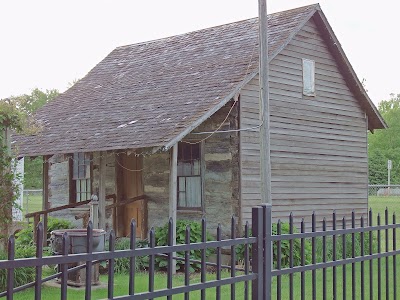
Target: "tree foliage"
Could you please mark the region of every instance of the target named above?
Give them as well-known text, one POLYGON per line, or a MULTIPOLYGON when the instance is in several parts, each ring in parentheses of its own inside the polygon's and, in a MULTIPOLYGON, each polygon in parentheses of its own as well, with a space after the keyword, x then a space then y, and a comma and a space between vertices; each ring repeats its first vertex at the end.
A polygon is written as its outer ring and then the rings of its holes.
POLYGON ((385 100, 379 103, 378 109, 388 125, 388 128, 384 130, 377 130, 374 134, 369 133, 368 139, 369 169, 369 184, 386 184, 388 179, 387 176, 387 160, 392 160, 391 180, 391 184, 400 184, 400 94, 396 95, 392 94, 390 100, 385 100))
POLYGON ((29 116, 30 116, 38 109, 48 102, 52 100, 59 95, 59 91, 56 89, 54 89, 43 91, 35 87, 30 94, 25 94, 17 96, 13 96, 9 98, 9 101, 14 104, 14 105, 20 112, 24 113, 29 116))
MULTIPOLYGON (((20 113, 24 114, 27 118, 27 120, 32 120, 32 117, 36 110, 37 110, 47 103, 55 98, 59 95, 59 91, 56 89, 52 89, 43 91, 35 87, 30 94, 22 94, 24 95, 10 97, 9 100, 20 113)), ((29 189, 42 189, 42 159, 43 158, 39 157, 34 159, 29 158, 25 159, 24 167, 25 171, 24 182, 24 186, 29 189)), ((30 127, 32 132, 32 128, 38 127, 34 124, 30 124, 30 126, 24 126, 26 127, 30 127)))
POLYGON ((15 201, 19 194, 18 187, 16 183, 14 157, 9 145, 10 141, 7 132, 10 130, 21 131, 23 127, 25 118, 23 113, 18 110, 13 103, 8 100, 1 100, 0 103, 0 239, 7 236, 9 227, 12 221, 12 209, 15 204, 15 201))

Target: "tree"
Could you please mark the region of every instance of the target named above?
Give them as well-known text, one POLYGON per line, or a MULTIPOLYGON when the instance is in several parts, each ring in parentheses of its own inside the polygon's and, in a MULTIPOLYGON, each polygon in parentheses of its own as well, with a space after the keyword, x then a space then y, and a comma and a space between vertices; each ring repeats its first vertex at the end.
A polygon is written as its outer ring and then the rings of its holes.
POLYGON ((10 141, 10 130, 19 131, 23 129, 25 120, 24 113, 17 109, 13 103, 9 100, 1 100, 0 103, 0 239, 7 240, 3 239, 8 236, 10 225, 12 222, 12 209, 19 194, 18 187, 15 176, 14 156, 11 150, 10 141))
POLYGON ((32 90, 31 94, 25 94, 17 96, 13 96, 9 98, 12 103, 21 111, 25 113, 26 115, 31 116, 35 111, 43 106, 43 105, 57 97, 59 95, 59 91, 56 89, 54 89, 43 91, 37 88, 32 90))
MULTIPOLYGON (((55 98, 59 95, 59 91, 56 89, 52 89, 44 91, 37 88, 32 90, 31 94, 22 94, 24 95, 10 97, 10 100, 14 105, 16 107, 29 118, 31 118, 37 109, 41 108, 44 105, 55 98)), ((26 159, 24 165, 25 174, 24 179, 24 183, 25 187, 32 189, 38 189, 42 188, 42 159, 39 157, 34 159, 26 159)))
POLYGON ((393 167, 391 174, 391 184, 400 184, 400 94, 396 95, 392 94, 390 99, 382 101, 379 104, 378 109, 388 125, 388 129, 376 131, 374 134, 369 133, 368 138, 369 170, 369 184, 383 184, 387 183, 387 160, 392 160, 393 167))

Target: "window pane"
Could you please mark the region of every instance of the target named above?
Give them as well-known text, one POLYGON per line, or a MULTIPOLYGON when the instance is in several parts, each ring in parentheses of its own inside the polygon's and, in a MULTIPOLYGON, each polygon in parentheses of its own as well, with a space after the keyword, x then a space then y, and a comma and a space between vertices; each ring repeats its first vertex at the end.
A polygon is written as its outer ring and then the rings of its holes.
POLYGON ((178 180, 178 191, 185 191, 185 186, 186 178, 184 177, 179 177, 178 180))
POLYGON ((200 143, 198 144, 190 145, 191 147, 191 159, 194 160, 199 160, 200 158, 200 143))
POLYGON ((303 94, 311 96, 315 94, 315 63, 313 60, 303 59, 303 94))
POLYGON ((86 182, 87 182, 86 187, 87 185, 87 192, 89 195, 88 199, 90 199, 91 195, 91 184, 90 179, 87 179, 86 182))
POLYGON ((188 176, 192 175, 192 167, 191 163, 184 163, 183 166, 183 174, 184 176, 188 176))
POLYGON ((79 179, 85 178, 85 167, 81 165, 78 167, 78 173, 79 179))
POLYGON ((179 192, 178 195, 178 206, 181 207, 186 207, 186 192, 179 192))
POLYGON ((81 187, 80 180, 76 180, 76 200, 77 202, 81 201, 80 192, 81 194, 81 187))
POLYGON ((200 160, 197 160, 193 162, 193 171, 192 175, 200 175, 200 160))
POLYGON ((86 194, 86 180, 80 180, 81 182, 81 200, 83 201, 87 199, 84 199, 84 198, 86 194))
POLYGON ((78 157, 78 153, 74 153, 72 158, 73 160, 73 178, 76 179, 78 178, 78 168, 79 162, 78 157))
POLYGON ((190 207, 201 207, 201 178, 199 177, 188 177, 186 183, 187 193, 186 191, 187 197, 187 206, 190 207))

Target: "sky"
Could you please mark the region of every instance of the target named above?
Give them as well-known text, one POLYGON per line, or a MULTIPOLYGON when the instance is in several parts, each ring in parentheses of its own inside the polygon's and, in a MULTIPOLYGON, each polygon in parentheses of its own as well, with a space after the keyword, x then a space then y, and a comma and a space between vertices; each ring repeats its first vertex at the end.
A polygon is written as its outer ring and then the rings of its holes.
MULTIPOLYGON (((99 62, 117 46, 152 40, 258 16, 258 0, 203 0, 199 1, 185 0, 155 0, 151 1, 123 0, 106 1, 102 0, 20 0, 20 1, 0 1, 0 98, 29 93, 33 88, 66 90, 71 82, 84 76, 99 62)), ((320 0, 320 5, 360 80, 365 79, 369 96, 376 105, 379 101, 389 99, 391 93, 400 93, 400 59, 399 55, 400 37, 400 25, 397 21, 400 3, 394 0, 367 1, 355 0, 320 0)), ((267 0, 267 9, 270 13, 316 3, 308 0, 267 0)))

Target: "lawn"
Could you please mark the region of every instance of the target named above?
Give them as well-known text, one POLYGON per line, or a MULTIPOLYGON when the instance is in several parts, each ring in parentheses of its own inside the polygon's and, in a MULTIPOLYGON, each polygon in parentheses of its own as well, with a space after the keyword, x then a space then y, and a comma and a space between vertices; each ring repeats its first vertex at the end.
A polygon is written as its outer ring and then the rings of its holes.
POLYGON ((23 213, 25 216, 25 214, 42 210, 42 193, 31 192, 29 193, 24 193, 23 202, 23 213))
MULTIPOLYGON (((122 296, 128 293, 128 275, 115 275, 114 296, 122 296)), ((136 293, 147 291, 148 283, 148 273, 138 273, 135 278, 136 282, 136 293)), ((59 299, 60 292, 59 288, 43 286, 42 299, 47 300, 59 299)), ((333 285, 332 268, 327 269, 326 294, 328 299, 331 299, 333 294, 333 285)), ((343 271, 342 267, 337 267, 337 294, 339 299, 342 299, 343 287, 343 271)), ((155 290, 159 289, 166 288, 167 276, 163 273, 157 273, 155 277, 155 290)), ((306 272, 305 281, 306 290, 305 293, 306 299, 312 299, 312 281, 311 272, 306 272)), ((350 300, 352 295, 351 272, 351 266, 346 267, 346 295, 350 300)), ((68 299, 84 299, 84 289, 68 288, 68 299)), ((375 260, 373 268, 373 299, 377 299, 378 287, 377 272, 378 264, 375 260)), ((317 299, 322 299, 323 288, 322 273, 322 269, 317 272, 316 288, 317 286, 317 299)), ((282 276, 282 299, 289 299, 289 276, 282 276)), ((107 288, 92 289, 92 299, 107 299, 107 288)), ((361 285, 360 270, 361 266, 359 262, 355 267, 357 271, 356 290, 356 299, 361 299, 361 285)), ((294 299, 300 299, 301 292, 300 285, 300 273, 294 276, 294 299)), ((365 297, 369 299, 369 262, 365 262, 365 297)), ((22 300, 29 299, 33 299, 33 289, 15 294, 14 299, 18 299, 22 300)), ((385 261, 383 258, 381 267, 382 273, 382 300, 386 296, 385 289, 385 261)), ((236 299, 244 299, 244 284, 240 283, 236 285, 236 299)), ((174 286, 179 286, 184 285, 184 277, 182 274, 174 275, 173 282, 174 286)), ((221 299, 230 299, 230 286, 224 286, 221 289, 221 299)), ((207 290, 206 299, 215 299, 215 288, 207 290)), ((272 297, 276 300, 276 293, 277 279, 273 277, 272 297)), ((200 278, 199 274, 192 274, 190 281, 192 283, 200 282, 200 278)), ((392 277, 389 278, 389 294, 392 295, 394 283, 392 277)), ((200 291, 190 293, 191 299, 200 299, 200 291)), ((215 279, 215 273, 209 273, 206 280, 211 280, 215 279)), ((389 258, 389 271, 392 271, 393 259, 389 258)), ((184 299, 184 294, 173 296, 173 299, 184 299)), ((107 283, 107 276, 103 275, 100 280, 105 284, 107 283)), ((229 277, 228 272, 223 272, 223 277, 229 277)), ((400 263, 398 259, 396 266, 400 269, 400 263)), ((396 294, 400 297, 400 288, 396 294)))
MULTIPOLYGON (((390 216, 389 220, 391 223, 393 213, 395 213, 398 217, 396 222, 400 222, 400 197, 398 196, 369 196, 369 204, 370 208, 372 208, 373 213, 376 217, 378 213, 381 215, 382 221, 384 221, 385 209, 388 208, 389 216, 390 216)), ((376 218, 374 218, 374 223, 376 220, 376 218)))

